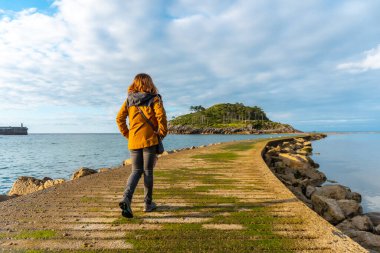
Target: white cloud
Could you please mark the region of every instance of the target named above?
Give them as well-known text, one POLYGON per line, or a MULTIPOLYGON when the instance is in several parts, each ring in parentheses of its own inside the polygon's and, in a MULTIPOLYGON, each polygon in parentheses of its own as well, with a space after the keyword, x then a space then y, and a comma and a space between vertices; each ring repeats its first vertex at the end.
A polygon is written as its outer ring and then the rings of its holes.
POLYGON ((377 47, 363 53, 364 56, 363 59, 356 61, 349 62, 338 64, 337 68, 341 70, 346 70, 354 72, 358 72, 371 70, 380 69, 380 43, 377 47))
POLYGON ((318 124, 333 123, 344 124, 349 123, 366 122, 375 120, 366 118, 362 119, 363 118, 352 118, 348 119, 324 119, 306 120, 301 120, 297 122, 302 123, 309 123, 318 124))
MULTIPOLYGON (((206 106, 219 102, 241 102, 251 105, 258 105, 271 112, 275 120, 287 119, 285 111, 298 111, 288 118, 297 121, 297 114, 312 115, 313 119, 319 112, 317 106, 332 106, 337 100, 342 101, 341 94, 356 88, 355 84, 347 82, 330 70, 342 56, 350 55, 362 40, 373 44, 374 29, 371 25, 378 16, 376 10, 380 7, 379 3, 362 3, 358 5, 357 1, 347 1, 343 4, 333 4, 328 1, 269 1, 217 0, 198 2, 183 0, 179 1, 117 0, 111 1, 71 0, 58 0, 54 3, 55 13, 49 15, 34 9, 15 12, 4 10, 0 13, 0 122, 4 113, 21 108, 46 108, 50 105, 63 108, 69 106, 77 107, 76 118, 85 117, 79 108, 87 106, 108 113, 110 126, 114 127, 114 115, 125 95, 126 89, 137 72, 149 72, 164 95, 164 100, 171 115, 185 112, 190 105, 199 104, 206 106), (360 37, 360 42, 351 38, 353 33, 360 37)), ((376 87, 370 94, 376 94, 376 87)), ((350 105, 356 104, 351 98, 350 105)), ((369 81, 365 85, 375 85, 369 81)))

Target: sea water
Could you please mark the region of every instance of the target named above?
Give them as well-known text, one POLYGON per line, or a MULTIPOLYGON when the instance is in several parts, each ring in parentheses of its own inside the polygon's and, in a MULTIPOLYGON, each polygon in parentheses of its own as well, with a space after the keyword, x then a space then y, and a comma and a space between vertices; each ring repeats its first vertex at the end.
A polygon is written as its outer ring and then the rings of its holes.
POLYGON ((325 173, 328 179, 336 181, 340 184, 350 187, 351 190, 361 193, 363 200, 362 204, 365 212, 370 211, 375 211, 380 212, 380 157, 379 153, 380 137, 380 133, 336 133, 328 134, 327 138, 313 142, 313 149, 314 155, 312 156, 313 160, 320 164, 319 170, 325 173))
MULTIPOLYGON (((112 167, 122 164, 122 161, 129 158, 128 143, 126 139, 119 134, 31 134, 26 136, 0 136, 0 194, 4 194, 9 191, 14 181, 20 176, 32 176, 38 178, 49 177, 54 179, 59 178, 69 179, 73 172, 81 166, 96 169, 103 167, 112 167)), ((166 150, 176 149, 193 146, 197 146, 220 142, 226 142, 236 140, 266 138, 271 137, 288 136, 285 134, 277 135, 169 135, 165 138, 164 143, 166 150)))

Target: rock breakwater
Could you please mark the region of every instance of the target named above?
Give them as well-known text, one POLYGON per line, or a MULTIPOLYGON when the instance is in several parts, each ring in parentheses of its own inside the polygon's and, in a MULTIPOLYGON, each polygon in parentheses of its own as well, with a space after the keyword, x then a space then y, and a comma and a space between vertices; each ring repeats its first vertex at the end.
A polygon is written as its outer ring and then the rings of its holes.
POLYGON ((300 138, 295 138, 271 142, 267 146, 264 151, 263 157, 268 166, 275 175, 292 191, 294 195, 326 220, 338 228, 364 247, 374 252, 380 252, 380 213, 373 213, 363 214, 363 209, 361 205, 361 194, 353 192, 346 186, 335 184, 324 185, 327 179, 324 173, 318 170, 319 165, 313 161, 310 156, 313 152, 311 141, 327 137, 323 134, 316 134, 300 138))

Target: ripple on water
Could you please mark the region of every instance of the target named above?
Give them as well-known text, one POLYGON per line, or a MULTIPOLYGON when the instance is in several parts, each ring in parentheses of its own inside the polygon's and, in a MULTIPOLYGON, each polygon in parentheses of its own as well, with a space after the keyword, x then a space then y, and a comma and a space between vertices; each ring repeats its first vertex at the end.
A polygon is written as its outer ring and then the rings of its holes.
POLYGON ((370 196, 366 195, 368 196, 363 196, 364 202, 368 203, 367 204, 368 209, 371 210, 380 210, 380 195, 376 196, 370 196))

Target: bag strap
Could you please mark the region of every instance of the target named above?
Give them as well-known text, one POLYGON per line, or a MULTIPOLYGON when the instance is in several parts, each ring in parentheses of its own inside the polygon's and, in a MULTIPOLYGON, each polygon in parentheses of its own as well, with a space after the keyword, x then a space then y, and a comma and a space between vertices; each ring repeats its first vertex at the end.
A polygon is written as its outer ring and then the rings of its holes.
POLYGON ((155 134, 159 136, 157 137, 160 137, 158 133, 158 130, 155 130, 155 128, 153 124, 145 115, 142 111, 140 107, 138 106, 136 106, 136 107, 141 115, 145 120, 152 128, 155 134))

